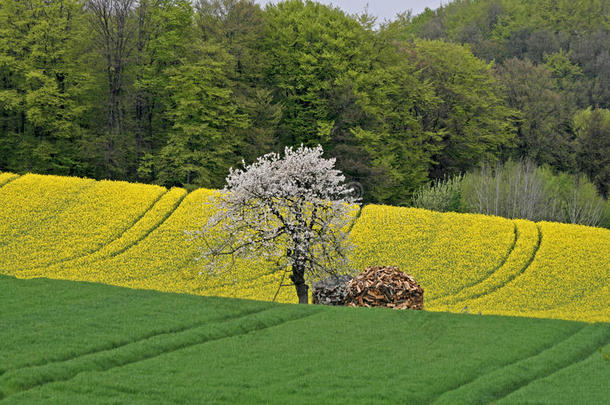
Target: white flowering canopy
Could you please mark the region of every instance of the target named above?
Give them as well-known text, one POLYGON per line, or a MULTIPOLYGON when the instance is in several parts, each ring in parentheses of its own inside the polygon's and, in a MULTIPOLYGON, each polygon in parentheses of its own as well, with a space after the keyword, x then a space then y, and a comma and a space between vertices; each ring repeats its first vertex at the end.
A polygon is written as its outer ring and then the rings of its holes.
POLYGON ((311 148, 302 145, 296 149, 286 147, 283 157, 275 153, 264 155, 251 165, 244 165, 243 169, 231 169, 225 188, 212 197, 213 213, 201 230, 191 233, 194 237, 203 239, 202 256, 210 273, 222 273, 231 262, 221 257, 227 256, 257 259, 263 258, 274 263, 277 269, 292 269, 295 285, 306 277, 310 282, 328 274, 338 274, 349 272, 348 251, 352 248, 346 235, 358 209, 359 196, 345 182, 345 177, 334 167, 336 159, 324 159, 322 146, 311 148))

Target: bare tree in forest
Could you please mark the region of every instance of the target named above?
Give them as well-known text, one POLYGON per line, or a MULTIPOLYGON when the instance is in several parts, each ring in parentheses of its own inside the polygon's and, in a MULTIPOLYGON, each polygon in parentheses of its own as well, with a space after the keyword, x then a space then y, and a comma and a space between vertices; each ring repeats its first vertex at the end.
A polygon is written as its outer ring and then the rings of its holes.
POLYGON ((124 132, 124 118, 120 100, 125 84, 125 71, 135 44, 134 38, 138 27, 137 22, 134 16, 138 0, 88 0, 86 6, 89 11, 91 28, 95 33, 94 37, 104 59, 108 86, 107 126, 109 137, 107 146, 106 163, 109 164, 115 153, 116 141, 124 132))
POLYGON ((354 194, 354 190, 344 183, 345 179, 339 170, 334 169, 335 159, 324 159, 322 147, 310 148, 301 146, 295 150, 286 147, 283 158, 274 153, 260 157, 257 162, 238 170, 232 170, 227 178, 227 186, 211 200, 215 211, 201 230, 189 233, 202 242, 203 255, 209 272, 221 274, 232 261, 225 258, 243 257, 247 259, 264 258, 276 264, 278 269, 289 269, 300 303, 308 304, 308 287, 306 280, 310 281, 328 274, 335 275, 350 271, 347 254, 351 246, 348 240, 346 230, 353 219, 359 198, 354 194))

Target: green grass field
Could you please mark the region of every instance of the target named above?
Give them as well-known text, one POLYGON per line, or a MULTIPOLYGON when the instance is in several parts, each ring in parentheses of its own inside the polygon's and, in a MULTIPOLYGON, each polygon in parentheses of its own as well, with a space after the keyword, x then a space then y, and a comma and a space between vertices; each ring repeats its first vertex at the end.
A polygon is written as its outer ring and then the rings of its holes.
POLYGON ((604 404, 610 392, 610 363, 602 354, 610 352, 610 324, 498 316, 484 316, 414 311, 293 305, 137 290, 98 284, 42 279, 22 280, 0 275, 0 403, 142 403, 414 403, 555 403, 604 404))

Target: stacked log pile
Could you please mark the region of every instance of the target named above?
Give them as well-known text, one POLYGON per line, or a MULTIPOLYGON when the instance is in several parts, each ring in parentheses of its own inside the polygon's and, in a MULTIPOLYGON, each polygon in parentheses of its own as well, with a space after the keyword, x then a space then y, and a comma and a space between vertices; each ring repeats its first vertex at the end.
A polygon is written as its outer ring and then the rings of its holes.
POLYGON ((414 278, 401 271, 396 266, 386 267, 379 267, 375 266, 366 269, 356 277, 347 283, 347 293, 345 297, 345 305, 350 306, 377 307, 386 307, 396 309, 423 309, 423 297, 424 291, 414 278))
POLYGON ((333 276, 313 284, 312 299, 313 304, 336 305, 344 305, 344 301, 347 290, 347 284, 353 277, 346 275, 342 275, 340 276, 333 276))

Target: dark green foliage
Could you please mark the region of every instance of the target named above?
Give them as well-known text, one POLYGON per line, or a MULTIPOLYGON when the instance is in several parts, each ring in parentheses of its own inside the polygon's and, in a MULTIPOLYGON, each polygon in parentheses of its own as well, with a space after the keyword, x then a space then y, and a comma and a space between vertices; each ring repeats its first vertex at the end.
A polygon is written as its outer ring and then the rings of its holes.
POLYGON ((514 158, 527 157, 540 164, 549 164, 561 170, 571 170, 574 166, 571 141, 570 122, 572 116, 570 108, 559 91, 552 76, 552 72, 542 65, 536 66, 527 59, 523 60, 513 58, 504 61, 497 69, 497 77, 504 87, 508 104, 517 112, 515 118, 517 130, 517 146, 512 152, 514 158))
MULTIPOLYGON (((509 106, 517 111, 514 122, 519 134, 515 149, 505 144, 503 158, 533 158, 539 165, 549 164, 558 170, 575 172, 583 170, 573 144, 576 135, 571 120, 577 109, 592 107, 608 108, 610 103, 610 35, 607 28, 610 21, 610 2, 599 0, 572 1, 566 0, 456 0, 434 11, 429 10, 415 17, 408 14, 386 25, 383 29, 402 40, 419 37, 442 40, 468 45, 476 57, 495 62, 498 79, 503 83, 509 106)), ((598 159, 587 155, 587 159, 598 159)))
POLYGON ((491 70, 491 66, 478 59, 465 47, 441 41, 416 40, 409 49, 419 73, 420 80, 430 82, 439 101, 438 108, 423 108, 426 121, 430 130, 436 132, 441 138, 439 151, 432 156, 437 163, 432 173, 433 179, 465 171, 486 160, 492 160, 498 156, 502 148, 511 147, 514 136, 514 129, 511 124, 511 119, 515 112, 506 106, 499 86, 491 70))
POLYGON ((606 109, 595 109, 593 110, 589 109, 578 112, 574 118, 574 126, 576 133, 577 162, 580 169, 592 179, 601 194, 607 198, 609 197, 610 187, 610 110, 606 109))
POLYGON ((334 403, 339 396, 348 403, 396 403, 396 397, 407 403, 429 403, 436 400, 452 403, 472 403, 477 397, 491 403, 508 395, 506 402, 526 391, 542 403, 556 403, 557 386, 549 382, 579 381, 562 394, 560 403, 602 403, 608 392, 600 388, 608 380, 608 367, 597 349, 608 342, 610 331, 608 324, 589 324, 567 321, 378 309, 302 306, 132 290, 96 284, 41 279, 23 280, 0 276, 0 342, 0 394, 7 403, 95 403, 104 401, 138 403, 191 403, 194 397, 203 402, 260 403, 334 403))
POLYGON ((78 6, 75 0, 51 2, 39 0, 3 1, 0 5, 0 169, 9 169, 17 171, 31 171, 58 174, 72 174, 77 171, 78 161, 74 144, 82 130, 80 119, 85 109, 77 101, 84 72, 78 70, 72 61, 71 51, 73 38, 70 34, 78 23, 78 6))

